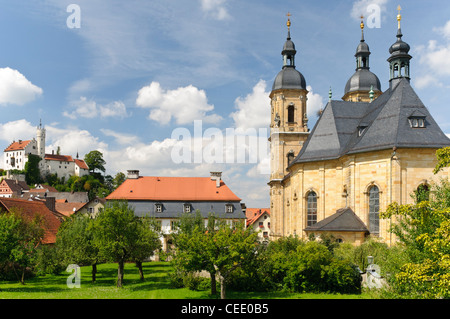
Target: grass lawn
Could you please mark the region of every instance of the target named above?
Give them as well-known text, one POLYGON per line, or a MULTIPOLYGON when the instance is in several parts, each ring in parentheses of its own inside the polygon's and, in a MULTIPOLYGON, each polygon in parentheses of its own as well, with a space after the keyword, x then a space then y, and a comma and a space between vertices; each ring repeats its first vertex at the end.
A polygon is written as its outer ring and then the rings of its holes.
MULTIPOLYGON (((91 267, 81 267, 81 288, 68 288, 66 282, 71 273, 62 272, 58 275, 47 275, 26 280, 24 286, 17 282, 0 282, 0 299, 204 299, 219 298, 219 296, 211 296, 209 291, 193 291, 186 288, 171 288, 167 274, 171 268, 170 263, 160 262, 147 262, 143 266, 145 281, 140 281, 138 271, 134 264, 125 264, 124 286, 120 289, 116 287, 117 269, 117 264, 99 264, 95 283, 91 283, 91 267)), ((367 294, 355 295, 313 294, 288 293, 284 292, 263 293, 251 292, 239 292, 227 291, 227 298, 232 299, 363 299, 370 298, 367 294)))

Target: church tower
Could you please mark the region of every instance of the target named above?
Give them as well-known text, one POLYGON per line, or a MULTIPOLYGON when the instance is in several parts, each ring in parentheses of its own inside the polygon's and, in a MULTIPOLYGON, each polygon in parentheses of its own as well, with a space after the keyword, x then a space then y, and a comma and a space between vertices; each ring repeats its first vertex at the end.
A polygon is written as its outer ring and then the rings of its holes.
POLYGON ((347 82, 344 95, 342 98, 344 101, 361 102, 370 102, 382 94, 380 82, 377 76, 370 71, 369 60, 370 53, 369 47, 364 38, 364 26, 363 17, 361 17, 361 22, 360 26, 361 30, 361 39, 359 44, 357 47, 355 55, 356 59, 356 68, 355 72, 347 82))
POLYGON ((410 81, 410 61, 412 57, 409 53, 410 47, 407 43, 402 40, 401 21, 400 6, 398 6, 398 10, 397 21, 398 21, 397 40, 389 49, 390 56, 387 61, 389 62, 390 68, 390 78, 389 80, 391 88, 395 87, 395 85, 400 79, 404 78, 410 81))
POLYGON ((295 56, 297 52, 294 44, 291 39, 290 30, 291 23, 289 12, 287 24, 288 30, 287 38, 282 50, 283 64, 282 69, 275 78, 270 95, 271 103, 270 142, 271 159, 270 160, 271 170, 270 179, 271 215, 272 225, 276 225, 272 229, 272 234, 276 236, 282 233, 283 214, 283 190, 282 181, 287 173, 287 168, 298 154, 309 134, 306 103, 307 97, 306 81, 302 74, 296 69, 295 62, 295 56))

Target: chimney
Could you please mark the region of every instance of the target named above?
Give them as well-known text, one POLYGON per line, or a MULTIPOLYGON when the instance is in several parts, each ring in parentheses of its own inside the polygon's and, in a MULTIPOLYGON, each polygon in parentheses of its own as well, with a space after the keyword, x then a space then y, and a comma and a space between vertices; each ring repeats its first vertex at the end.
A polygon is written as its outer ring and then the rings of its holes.
POLYGON ((46 207, 50 210, 52 211, 56 211, 55 204, 56 200, 55 202, 55 197, 46 197, 44 202, 45 202, 46 207))
POLYGON ((127 179, 138 179, 139 177, 139 170, 127 170, 127 179))
POLYGON ((210 172, 211 180, 215 180, 216 182, 216 186, 217 188, 220 187, 221 178, 222 172, 210 172))

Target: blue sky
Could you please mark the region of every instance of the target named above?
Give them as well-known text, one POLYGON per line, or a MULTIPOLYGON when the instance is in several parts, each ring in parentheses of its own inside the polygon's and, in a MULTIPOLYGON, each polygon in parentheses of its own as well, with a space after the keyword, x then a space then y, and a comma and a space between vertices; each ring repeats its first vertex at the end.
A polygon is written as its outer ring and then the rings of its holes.
POLYGON ((397 6, 401 4, 403 40, 410 44, 412 85, 445 133, 450 133, 450 118, 448 110, 450 79, 450 6, 447 1, 399 0, 311 1, 212 0, 126 1, 104 0, 66 1, 60 0, 12 1, 0 0, 0 144, 4 150, 13 140, 33 138, 40 119, 47 130, 47 153, 60 146, 62 154, 73 155, 79 152, 80 158, 93 149, 102 150, 107 164, 107 173, 112 175, 128 169, 139 169, 142 175, 181 176, 208 176, 210 171, 223 171, 223 179, 248 207, 269 207, 268 176, 257 169, 268 163, 261 157, 258 163, 175 163, 170 156, 176 142, 172 136, 173 131, 183 127, 194 135, 194 120, 202 120, 202 129, 215 128, 225 133, 226 128, 267 128, 269 124, 269 95, 273 80, 282 66, 281 50, 287 34, 286 13, 291 12, 291 35, 297 49, 296 67, 305 77, 310 90, 308 102, 309 125, 312 130, 316 119, 315 112, 326 104, 331 86, 334 100, 342 97, 346 82, 355 70, 354 54, 360 38, 359 15, 371 16, 367 6, 374 4, 380 8, 379 27, 365 27, 365 38, 372 52, 370 62, 371 70, 380 78, 383 92, 388 86, 388 48, 395 41, 397 6), (80 28, 68 28, 67 19, 73 12, 66 12, 71 3, 80 7, 80 28))

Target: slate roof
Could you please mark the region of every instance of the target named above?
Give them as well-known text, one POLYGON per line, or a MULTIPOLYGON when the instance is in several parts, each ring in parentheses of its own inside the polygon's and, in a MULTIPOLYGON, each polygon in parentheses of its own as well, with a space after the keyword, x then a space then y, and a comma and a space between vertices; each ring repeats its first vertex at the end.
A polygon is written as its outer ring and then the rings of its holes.
POLYGON ((399 80, 391 87, 371 103, 365 102, 330 101, 327 105, 297 157, 291 164, 340 158, 344 155, 372 151, 396 148, 438 148, 450 146, 450 140, 441 130, 426 107, 414 91, 408 80, 403 78, 399 80), (418 115, 425 116, 425 128, 411 128, 408 117, 418 115), (363 134, 359 134, 359 127, 365 127, 363 134))
POLYGON ((311 226, 306 227, 304 231, 319 231, 326 232, 338 231, 343 232, 347 231, 354 232, 370 232, 360 218, 355 214, 351 208, 342 208, 338 210, 337 209, 336 213, 326 218, 311 226))

